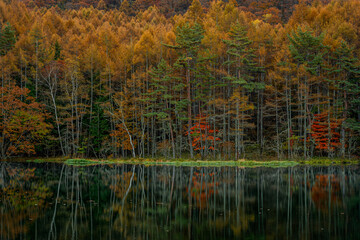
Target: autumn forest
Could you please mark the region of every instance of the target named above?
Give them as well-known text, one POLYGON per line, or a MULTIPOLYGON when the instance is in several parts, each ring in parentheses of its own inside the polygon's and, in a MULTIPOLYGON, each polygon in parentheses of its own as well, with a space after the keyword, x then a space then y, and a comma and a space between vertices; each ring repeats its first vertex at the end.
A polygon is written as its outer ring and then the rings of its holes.
POLYGON ((32 1, 0 0, 0 158, 39 156, 44 157, 66 156, 94 158, 114 158, 149 157, 215 159, 252 159, 265 158, 284 159, 321 157, 340 158, 358 157, 360 153, 360 0, 306 1, 274 0, 220 1, 130 0, 72 1, 38 0, 32 1))

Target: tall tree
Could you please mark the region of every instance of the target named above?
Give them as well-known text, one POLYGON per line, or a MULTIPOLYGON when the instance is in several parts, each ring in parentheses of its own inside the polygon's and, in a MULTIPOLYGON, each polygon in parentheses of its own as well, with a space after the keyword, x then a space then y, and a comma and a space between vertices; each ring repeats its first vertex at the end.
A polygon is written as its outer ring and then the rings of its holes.
POLYGON ((193 82, 196 70, 195 68, 199 57, 199 51, 203 37, 204 31, 200 24, 196 23, 193 26, 186 22, 184 25, 178 27, 175 32, 176 36, 176 45, 165 45, 167 46, 176 49, 179 55, 179 56, 174 66, 178 69, 182 71, 185 76, 186 95, 187 103, 187 123, 188 127, 187 134, 188 136, 190 155, 192 159, 194 155, 193 150, 191 134, 190 135, 192 123, 192 82, 193 82))
MULTIPOLYGON (((173 92, 172 88, 174 84, 173 77, 172 78, 173 69, 168 65, 164 59, 162 59, 156 68, 152 69, 150 73, 150 85, 149 92, 145 94, 145 101, 151 102, 148 107, 150 111, 144 115, 148 117, 155 116, 158 121, 160 126, 167 125, 166 129, 160 128, 164 133, 168 133, 171 144, 172 152, 172 157, 175 158, 176 156, 175 139, 175 135, 173 127, 173 119, 172 119, 175 114, 174 109, 174 100, 173 92)), ((162 133, 161 139, 162 138, 161 142, 168 141, 162 133)))
POLYGON ((339 89, 338 100, 342 108, 342 116, 340 117, 344 122, 341 126, 341 135, 340 139, 341 145, 341 156, 345 157, 346 140, 345 131, 346 127, 354 131, 358 137, 360 133, 360 126, 359 122, 360 118, 360 87, 359 83, 360 79, 360 67, 358 63, 359 59, 353 56, 354 48, 350 48, 346 42, 342 41, 339 47, 336 48, 331 58, 333 67, 329 72, 330 81, 334 83, 335 87, 339 89))
POLYGON ((246 111, 254 109, 253 104, 249 103, 248 94, 258 87, 258 84, 254 82, 254 73, 257 69, 256 63, 254 61, 254 50, 250 46, 251 42, 248 38, 246 28, 238 22, 237 22, 232 25, 229 34, 229 39, 224 40, 224 42, 228 48, 227 52, 228 56, 228 60, 224 63, 228 66, 229 75, 224 78, 231 84, 227 85, 232 88, 227 91, 231 92, 230 102, 230 110, 228 114, 235 115, 235 126, 232 128, 235 129, 235 158, 239 158, 240 155, 245 153, 244 143, 245 129, 250 126, 248 121, 249 117, 246 111))
POLYGON ((300 110, 302 114, 299 119, 301 119, 300 126, 302 125, 303 139, 304 146, 303 147, 303 155, 305 159, 308 157, 308 150, 307 141, 309 132, 308 130, 312 120, 311 112, 311 108, 315 107, 320 114, 321 97, 322 99, 324 97, 320 95, 320 88, 323 87, 320 82, 320 77, 323 73, 324 66, 323 62, 324 56, 327 52, 326 48, 323 44, 324 34, 320 34, 319 36, 315 36, 313 31, 309 29, 302 30, 299 26, 296 31, 292 32, 291 36, 288 36, 290 42, 289 49, 298 69, 297 76, 299 91, 299 100, 300 110))

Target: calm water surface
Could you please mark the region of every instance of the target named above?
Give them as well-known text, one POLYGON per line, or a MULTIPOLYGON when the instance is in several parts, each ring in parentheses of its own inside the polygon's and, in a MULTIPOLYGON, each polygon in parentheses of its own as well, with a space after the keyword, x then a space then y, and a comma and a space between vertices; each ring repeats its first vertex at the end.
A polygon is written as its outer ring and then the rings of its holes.
POLYGON ((276 169, 266 168, 246 169, 230 167, 216 168, 202 168, 158 166, 147 167, 130 165, 78 167, 66 166, 61 164, 13 163, 0 162, 0 239, 87 239, 243 239, 360 239, 359 229, 360 223, 360 167, 300 167, 276 169))

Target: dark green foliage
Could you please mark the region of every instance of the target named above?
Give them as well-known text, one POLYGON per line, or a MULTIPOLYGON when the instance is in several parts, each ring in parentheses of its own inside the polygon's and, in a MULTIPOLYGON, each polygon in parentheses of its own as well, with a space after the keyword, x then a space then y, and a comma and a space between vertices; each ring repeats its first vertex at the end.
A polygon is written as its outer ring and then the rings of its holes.
POLYGON ((202 40, 204 36, 203 37, 204 30, 200 24, 196 22, 192 27, 189 23, 185 23, 183 26, 179 26, 176 30, 176 40, 177 46, 176 44, 175 48, 186 50, 189 56, 191 57, 196 56, 196 54, 198 50, 202 40))
POLYGON ((151 85, 149 93, 146 93, 143 100, 149 102, 148 108, 152 110, 144 115, 147 117, 156 116, 160 120, 166 120, 169 116, 168 112, 172 109, 170 107, 170 103, 173 102, 173 96, 171 93, 171 86, 173 78, 171 77, 172 72, 172 68, 168 65, 164 59, 162 59, 157 67, 153 68, 150 73, 151 81, 150 80, 151 85))
POLYGON ((215 78, 214 77, 212 73, 209 69, 209 65, 212 63, 213 59, 208 57, 204 57, 200 56, 196 65, 195 70, 195 81, 193 81, 193 86, 195 94, 194 100, 197 100, 202 102, 203 103, 207 103, 208 100, 210 96, 211 88, 214 83, 215 78))
POLYGON ((290 43, 289 47, 291 54, 295 61, 299 64, 304 64, 307 71, 314 75, 319 74, 320 69, 323 65, 323 59, 326 53, 327 53, 326 48, 323 44, 324 33, 318 36, 314 36, 313 30, 308 29, 304 31, 298 26, 298 29, 288 36, 290 43))
POLYGON ((190 68, 194 67, 194 63, 197 61, 199 48, 200 48, 201 42, 204 37, 204 30, 200 24, 196 23, 192 26, 188 23, 186 23, 182 26, 179 26, 176 30, 175 34, 176 34, 176 46, 167 45, 165 46, 176 49, 180 56, 177 61, 178 62, 174 65, 178 68, 190 68))
MULTIPOLYGON (((203 58, 199 55, 199 51, 201 47, 201 42, 204 37, 204 30, 200 24, 196 23, 193 25, 188 24, 190 23, 185 23, 183 26, 179 26, 176 30, 176 45, 173 46, 169 45, 165 45, 176 50, 179 56, 177 60, 174 64, 174 69, 180 71, 184 71, 182 75, 186 77, 186 81, 182 82, 179 78, 176 85, 174 88, 176 91, 180 91, 185 88, 192 88, 191 84, 198 83, 201 81, 200 77, 207 77, 207 73, 204 75, 199 73, 205 70, 203 65, 205 62, 203 58)), ((192 92, 188 94, 188 99, 178 99, 176 103, 176 109, 180 111, 185 109, 188 106, 192 104, 191 100, 192 92)))
POLYGON ((228 48, 227 53, 229 56, 229 60, 224 63, 225 64, 231 66, 235 69, 234 73, 229 76, 225 78, 229 81, 235 86, 241 86, 251 91, 257 88, 263 88, 263 86, 252 81, 255 79, 253 75, 255 72, 264 71, 258 67, 254 60, 256 56, 254 53, 254 49, 250 47, 251 43, 252 43, 247 36, 247 29, 238 22, 237 22, 231 26, 229 37, 231 38, 228 40, 223 40, 228 48))
POLYGON ((58 41, 56 40, 55 44, 54 45, 54 60, 60 60, 62 58, 61 55, 61 51, 62 49, 58 41))
POLYGON ((88 151, 96 156, 99 156, 99 154, 102 154, 104 141, 109 134, 109 128, 110 130, 109 122, 106 118, 104 114, 104 110, 97 104, 95 104, 93 109, 93 113, 91 117, 92 119, 89 125, 89 137, 90 149, 88 149, 88 151))
POLYGON ((7 54, 7 52, 11 50, 14 46, 16 41, 15 32, 15 31, 10 24, 8 22, 2 30, 0 28, 0 56, 3 56, 7 54))
POLYGON ((349 47, 346 42, 343 41, 333 54, 332 59, 334 68, 329 71, 329 75, 335 75, 334 83, 336 87, 344 91, 345 94, 342 97, 342 101, 350 106, 345 106, 348 108, 346 113, 347 115, 346 126, 356 131, 360 131, 360 70, 360 66, 358 63, 359 59, 353 56, 354 49, 349 47))

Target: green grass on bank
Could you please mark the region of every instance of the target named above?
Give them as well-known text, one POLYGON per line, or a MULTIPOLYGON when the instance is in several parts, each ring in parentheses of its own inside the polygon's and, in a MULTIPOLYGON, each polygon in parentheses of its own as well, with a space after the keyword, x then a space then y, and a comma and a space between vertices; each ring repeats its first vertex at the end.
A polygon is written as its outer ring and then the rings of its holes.
POLYGON ((206 167, 220 167, 224 166, 231 167, 245 167, 249 168, 260 167, 272 167, 272 168, 300 166, 331 166, 354 165, 358 165, 360 162, 357 158, 356 160, 342 159, 316 158, 305 160, 273 160, 269 161, 265 160, 261 161, 255 160, 222 160, 204 160, 182 159, 164 159, 160 158, 152 159, 137 158, 133 159, 113 159, 109 160, 87 159, 77 159, 55 158, 51 158, 47 159, 38 159, 26 160, 29 162, 44 163, 49 162, 64 163, 73 166, 86 166, 106 164, 134 164, 150 166, 154 165, 173 166, 183 166, 206 167))
POLYGON ((178 166, 210 167, 222 167, 220 166, 236 167, 290 167, 298 165, 298 163, 293 161, 258 161, 250 160, 226 161, 222 161, 216 160, 218 161, 202 160, 182 160, 184 159, 178 160, 164 160, 142 159, 138 159, 134 160, 130 159, 131 160, 115 160, 109 161, 115 164, 131 164, 154 165, 178 166))
POLYGON ((77 166, 83 166, 96 165, 101 164, 104 162, 100 160, 96 160, 80 159, 69 159, 64 162, 64 163, 68 165, 77 166))
POLYGON ((304 160, 300 160, 296 161, 303 165, 318 166, 323 166, 350 165, 356 165, 360 163, 360 160, 358 159, 346 159, 336 158, 332 159, 323 157, 317 157, 319 158, 315 158, 304 160))

